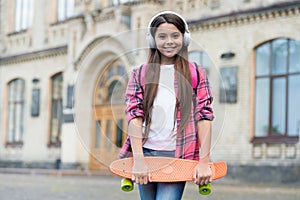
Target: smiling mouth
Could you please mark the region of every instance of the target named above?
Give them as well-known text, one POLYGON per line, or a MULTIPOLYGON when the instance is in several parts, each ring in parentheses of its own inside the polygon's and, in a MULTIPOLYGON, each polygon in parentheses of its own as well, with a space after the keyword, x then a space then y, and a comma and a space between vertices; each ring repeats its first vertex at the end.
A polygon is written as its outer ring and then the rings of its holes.
POLYGON ((169 48, 164 48, 164 50, 170 52, 168 51, 173 51, 177 48, 174 47, 174 48, 167 47, 169 48))

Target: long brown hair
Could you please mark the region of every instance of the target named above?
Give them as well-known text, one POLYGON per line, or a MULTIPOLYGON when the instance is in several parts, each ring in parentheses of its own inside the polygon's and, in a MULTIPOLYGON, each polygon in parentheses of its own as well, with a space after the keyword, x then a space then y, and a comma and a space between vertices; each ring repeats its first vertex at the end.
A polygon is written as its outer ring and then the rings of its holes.
MULTIPOLYGON (((188 50, 186 46, 183 46, 179 53, 175 57, 175 61, 174 66, 175 70, 175 74, 178 85, 178 93, 176 106, 176 110, 177 112, 178 107, 181 111, 179 130, 177 130, 178 133, 182 133, 190 117, 192 97, 191 76, 189 67, 188 56, 188 50)), ((153 103, 157 93, 160 74, 161 54, 157 48, 150 48, 146 67, 145 80, 145 88, 144 95, 143 108, 145 116, 145 123, 146 127, 145 132, 145 138, 148 138, 151 122, 153 103)), ((156 29, 163 23, 170 23, 176 26, 183 36, 185 30, 185 24, 181 18, 173 14, 162 14, 157 17, 152 21, 151 26, 151 35, 155 38, 156 29)), ((177 113, 176 111, 174 120, 176 120, 177 113)))

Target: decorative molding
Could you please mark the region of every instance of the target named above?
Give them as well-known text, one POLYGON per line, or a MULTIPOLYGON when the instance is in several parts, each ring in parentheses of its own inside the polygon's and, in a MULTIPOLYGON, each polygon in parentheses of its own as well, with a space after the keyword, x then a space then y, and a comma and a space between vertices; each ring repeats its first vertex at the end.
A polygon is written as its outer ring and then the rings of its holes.
POLYGON ((256 23, 268 20, 273 20, 279 18, 296 16, 300 15, 300 1, 295 1, 297 2, 292 2, 276 4, 268 7, 257 8, 255 9, 251 9, 243 11, 234 12, 227 14, 217 16, 213 17, 203 18, 196 20, 192 20, 188 22, 191 31, 204 30, 211 30, 224 27, 241 25, 250 24, 256 23))
POLYGON ((67 54, 68 49, 68 45, 64 45, 59 47, 51 48, 43 50, 27 53, 15 55, 4 57, 0 57, 0 66, 2 65, 15 64, 23 62, 27 62, 29 61, 43 59, 51 57, 56 57, 58 56, 67 54))
POLYGON ((78 58, 74 63, 74 67, 77 69, 81 64, 81 63, 84 59, 84 58, 88 56, 93 49, 99 44, 106 40, 107 39, 111 37, 108 36, 101 36, 103 37, 96 38, 89 44, 88 45, 83 51, 78 58))
POLYGON ((67 24, 74 20, 82 20, 84 19, 84 15, 82 14, 78 14, 80 15, 77 15, 67 18, 63 20, 54 22, 50 24, 50 27, 59 25, 63 24, 67 24))
POLYGON ((252 147, 252 158, 257 159, 262 159, 264 156, 264 148, 265 144, 253 144, 252 147))
POLYGON ((115 9, 112 9, 108 11, 108 9, 103 10, 101 13, 94 14, 93 17, 95 21, 95 22, 99 22, 111 20, 116 18, 115 13, 115 9))

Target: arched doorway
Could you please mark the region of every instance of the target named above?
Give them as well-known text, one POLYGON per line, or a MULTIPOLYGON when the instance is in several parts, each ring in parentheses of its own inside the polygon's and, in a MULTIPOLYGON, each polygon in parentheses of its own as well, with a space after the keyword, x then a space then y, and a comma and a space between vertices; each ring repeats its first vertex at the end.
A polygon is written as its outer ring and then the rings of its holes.
POLYGON ((98 77, 93 96, 94 97, 93 102, 94 108, 92 124, 91 150, 90 163, 90 169, 97 170, 106 168, 111 162, 117 158, 120 148, 126 138, 125 130, 127 129, 125 119, 125 102, 124 95, 128 80, 125 68, 120 60, 116 60, 107 65, 98 77))

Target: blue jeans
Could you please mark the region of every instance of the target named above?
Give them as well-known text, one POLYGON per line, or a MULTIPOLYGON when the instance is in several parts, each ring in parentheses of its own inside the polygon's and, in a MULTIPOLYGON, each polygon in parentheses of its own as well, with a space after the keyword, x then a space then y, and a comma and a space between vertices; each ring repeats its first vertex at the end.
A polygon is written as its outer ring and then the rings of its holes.
MULTIPOLYGON (((182 197, 185 186, 185 182, 168 183, 152 182, 147 183, 149 184, 143 185, 138 185, 139 189, 140 197, 141 200, 180 200, 182 197)), ((158 151, 145 148, 143 149, 145 157, 146 156, 151 156, 170 157, 174 157, 174 151, 158 151)))

